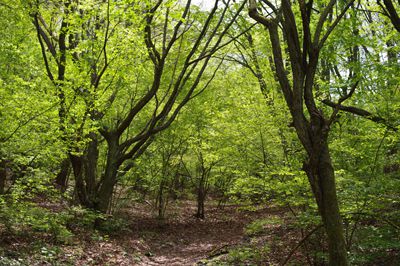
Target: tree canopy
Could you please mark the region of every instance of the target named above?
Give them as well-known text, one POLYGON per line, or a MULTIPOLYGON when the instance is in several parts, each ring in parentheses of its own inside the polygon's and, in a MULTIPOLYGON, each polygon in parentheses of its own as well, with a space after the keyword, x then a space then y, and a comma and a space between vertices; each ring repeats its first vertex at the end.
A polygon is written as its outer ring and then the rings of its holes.
MULTIPOLYGON (((181 204, 193 204, 192 218, 211 222, 213 207, 224 213, 229 207, 252 217, 262 210, 278 210, 275 218, 259 216, 259 220, 243 219, 247 224, 243 230, 251 240, 247 247, 243 242, 228 250, 213 249, 205 265, 214 265, 211 259, 218 256, 221 263, 258 265, 295 263, 303 265, 375 265, 385 258, 383 265, 394 265, 400 261, 399 231, 400 225, 400 76, 400 2, 392 1, 283 0, 279 1, 253 0, 176 1, 172 0, 26 0, 0 0, 0 235, 6 239, 27 235, 25 243, 50 236, 52 245, 65 245, 82 235, 82 228, 90 228, 91 235, 124 231, 133 217, 153 216, 161 227, 179 216, 181 204), (291 240, 263 239, 267 228, 281 225, 291 240)), ((6 242, 0 245, 0 264, 18 263, 5 251, 11 249, 6 242)), ((22 265, 47 259, 21 253, 22 265)))

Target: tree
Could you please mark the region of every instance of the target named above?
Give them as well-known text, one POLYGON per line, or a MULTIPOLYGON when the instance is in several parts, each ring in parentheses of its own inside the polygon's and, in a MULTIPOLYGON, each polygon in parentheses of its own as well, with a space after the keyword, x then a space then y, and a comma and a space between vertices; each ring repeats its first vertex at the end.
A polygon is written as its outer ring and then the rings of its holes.
POLYGON ((398 10, 400 4, 398 1, 397 3, 392 1, 393 0, 383 0, 383 5, 380 0, 376 1, 383 11, 383 14, 388 17, 396 30, 400 33, 400 18, 397 10, 398 10), (397 8, 396 7, 397 4, 397 8))
POLYGON ((29 30, 30 21, 25 16, 23 10, 19 10, 18 1, 8 1, 7 4, 0 4, 0 14, 2 18, 0 25, 3 30, 0 33, 0 61, 3 65, 0 69, 0 95, 1 99, 0 108, 0 194, 10 191, 17 178, 21 178, 34 171, 46 172, 48 176, 53 176, 52 172, 56 170, 54 166, 59 160, 63 148, 58 140, 58 135, 53 133, 56 126, 56 118, 54 110, 55 105, 53 95, 43 95, 47 89, 41 68, 37 63, 40 58, 37 54, 38 50, 34 45, 34 32, 29 30), (9 12, 15 10, 17 12, 9 12))
MULTIPOLYGON (((343 233, 343 229, 336 192, 335 176, 328 143, 328 137, 331 125, 337 115, 338 109, 334 110, 330 116, 326 116, 316 103, 314 93, 316 76, 320 61, 319 57, 326 41, 334 29, 346 13, 353 1, 348 2, 337 12, 332 9, 336 2, 332 0, 327 3, 298 1, 300 15, 301 31, 298 27, 298 21, 295 14, 295 8, 290 1, 284 0, 277 6, 268 1, 263 1, 267 5, 263 7, 268 13, 264 15, 258 11, 256 0, 250 0, 249 15, 268 30, 271 43, 275 69, 278 80, 293 120, 292 124, 296 131, 297 135, 307 154, 307 159, 302 166, 307 175, 328 237, 329 255, 329 265, 348 265, 345 241, 343 233), (291 64, 285 64, 283 51, 287 52, 291 64), (285 42, 281 42, 279 31, 281 31, 285 42)), ((359 82, 354 79, 353 84, 339 100, 339 104, 351 97, 359 82)))
POLYGON ((197 210, 195 216, 196 217, 201 219, 205 219, 205 204, 206 198, 210 188, 211 178, 212 171, 218 162, 217 158, 210 149, 209 144, 206 137, 204 137, 204 128, 196 122, 197 133, 198 131, 196 138, 194 136, 191 144, 194 155, 192 159, 194 161, 192 167, 193 171, 188 170, 188 172, 195 183, 197 206, 197 210))
POLYGON ((68 156, 73 169, 77 194, 81 204, 104 212, 108 211, 114 187, 121 175, 133 167, 134 160, 140 156, 153 141, 153 136, 169 127, 185 104, 200 93, 209 85, 220 65, 220 59, 216 60, 212 56, 231 42, 225 37, 245 3, 238 5, 231 11, 230 2, 216 1, 211 11, 205 12, 194 8, 189 0, 183 6, 169 1, 122 1, 118 2, 104 1, 100 3, 93 1, 82 3, 78 1, 31 3, 30 14, 36 29, 48 78, 53 84, 59 99, 59 129, 68 148, 68 156), (102 153, 106 155, 106 163, 102 164, 99 159, 102 153), (208 80, 202 79, 209 70, 208 80), (54 22, 55 17, 62 23, 54 22))

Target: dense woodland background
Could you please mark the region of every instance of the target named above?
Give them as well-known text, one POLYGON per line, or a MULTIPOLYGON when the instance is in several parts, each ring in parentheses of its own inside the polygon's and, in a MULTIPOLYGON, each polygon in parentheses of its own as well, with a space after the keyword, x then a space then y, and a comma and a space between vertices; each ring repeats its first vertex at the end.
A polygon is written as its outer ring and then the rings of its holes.
POLYGON ((361 265, 400 265, 400 17, 400 2, 395 0, 372 1, 356 0, 209 1, 205 3, 169 0, 0 0, 0 265, 361 265))

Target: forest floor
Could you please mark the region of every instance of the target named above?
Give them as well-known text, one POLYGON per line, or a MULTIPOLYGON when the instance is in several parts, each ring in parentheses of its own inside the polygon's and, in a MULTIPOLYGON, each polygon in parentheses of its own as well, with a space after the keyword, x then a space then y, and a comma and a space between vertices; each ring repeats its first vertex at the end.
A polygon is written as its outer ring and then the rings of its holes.
MULTIPOLYGON (((127 246, 136 247, 138 254, 145 254, 136 265, 203 265, 210 264, 234 249, 240 246, 249 244, 251 239, 245 232, 245 227, 253 221, 258 220, 285 216, 281 209, 273 208, 260 208, 250 211, 243 209, 236 205, 229 205, 219 209, 215 204, 206 206, 206 219, 196 219, 193 214, 196 212, 196 207, 194 202, 183 202, 170 208, 170 214, 167 220, 163 224, 150 216, 145 220, 142 219, 149 212, 141 213, 137 210, 130 216, 136 219, 132 224, 133 237, 127 243, 133 243, 127 246)), ((268 224, 270 233, 269 240, 263 239, 258 239, 258 242, 273 241, 276 237, 285 235, 280 225, 274 224, 268 224)), ((275 259, 281 259, 283 254, 275 254, 275 259)), ((257 243, 259 245, 272 243, 257 243)), ((271 255, 269 248, 267 252, 271 255)), ((268 264, 272 264, 271 260, 268 264)))
MULTIPOLYGON (((100 233, 97 237, 89 236, 84 234, 78 235, 72 243, 53 245, 44 242, 35 244, 27 243, 20 239, 9 241, 7 249, 10 255, 18 260, 19 255, 25 251, 27 255, 23 261, 33 265, 161 265, 176 266, 193 265, 277 265, 282 262, 301 237, 297 231, 285 226, 284 219, 288 219, 284 211, 279 208, 262 206, 251 210, 235 205, 228 205, 223 208, 219 208, 213 203, 206 205, 206 219, 198 219, 193 216, 196 209, 195 203, 190 201, 182 201, 168 206, 166 219, 162 221, 157 219, 150 205, 138 204, 126 210, 121 214, 127 223, 124 230, 108 236, 100 233), (255 237, 249 235, 246 228, 251 222, 262 219, 273 222, 261 223, 264 233, 255 237), (245 260, 252 259, 252 264, 236 264, 235 260, 245 260)), ((301 254, 294 254, 292 261, 301 261, 301 254)))

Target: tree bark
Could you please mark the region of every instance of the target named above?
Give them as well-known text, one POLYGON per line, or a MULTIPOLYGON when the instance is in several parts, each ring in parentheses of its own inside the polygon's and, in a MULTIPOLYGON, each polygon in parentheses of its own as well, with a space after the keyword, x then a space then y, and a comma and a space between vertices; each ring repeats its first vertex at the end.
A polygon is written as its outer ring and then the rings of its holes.
POLYGON ((85 185, 88 199, 94 206, 97 199, 97 192, 96 181, 98 173, 98 161, 99 155, 97 134, 94 131, 89 134, 90 141, 87 148, 85 155, 84 162, 84 166, 85 170, 84 173, 85 185))
POLYGON ((97 194, 97 201, 95 204, 95 209, 105 213, 109 212, 109 207, 111 202, 115 185, 117 181, 117 175, 118 169, 120 165, 119 160, 119 151, 118 136, 112 136, 107 140, 108 146, 107 160, 104 175, 101 180, 97 194))
POLYGON ((196 217, 200 219, 204 219, 205 218, 204 205, 205 198, 204 193, 202 189, 199 189, 197 199, 197 210, 196 217))
POLYGON ((341 219, 337 197, 334 170, 330 156, 328 144, 324 143, 319 149, 320 151, 316 162, 311 162, 305 165, 304 169, 309 179, 310 184, 313 190, 321 217, 324 225, 327 236, 329 256, 329 265, 335 266, 348 265, 347 258, 346 246, 343 231, 342 221, 341 219))
POLYGON ((86 194, 83 180, 82 175, 83 161, 81 157, 77 155, 71 154, 69 154, 70 159, 72 167, 75 180, 75 190, 78 197, 79 201, 82 205, 86 205, 86 194))
POLYGON ((57 174, 55 182, 57 188, 60 189, 61 192, 65 192, 67 188, 68 184, 68 179, 70 172, 70 160, 69 158, 65 158, 61 163, 61 168, 59 173, 57 174))
POLYGON ((4 194, 5 190, 6 180, 7 176, 7 172, 6 167, 7 167, 6 162, 5 160, 0 160, 0 194, 4 194))
POLYGON ((119 158, 119 152, 118 137, 114 136, 108 140, 108 146, 107 161, 104 173, 99 179, 98 176, 98 163, 99 153, 97 137, 95 133, 90 133, 90 141, 83 155, 79 155, 69 154, 75 180, 75 190, 80 204, 87 208, 94 209, 106 213, 109 211, 109 207, 111 202, 115 184, 117 179, 117 172, 120 165, 118 160, 119 158))
MULTIPOLYGON (((162 179, 160 183, 159 188, 157 195, 157 204, 156 204, 158 208, 158 219, 164 219, 165 211, 165 206, 166 206, 164 193, 165 185, 165 181, 166 180, 162 179)), ((164 175, 162 178, 165 178, 164 175)))
MULTIPOLYGON (((393 0, 383 0, 383 1, 385 8, 382 9, 384 9, 384 13, 389 17, 392 23, 396 30, 400 33, 400 18, 396 10, 395 6, 392 1, 393 0)), ((380 3, 378 0, 378 4, 380 4, 380 3)))
POLYGON ((206 180, 207 176, 206 169, 205 170, 203 166, 202 169, 202 171, 200 181, 199 179, 199 184, 197 194, 197 212, 195 216, 198 218, 203 219, 205 218, 204 201, 205 201, 206 191, 206 180))

